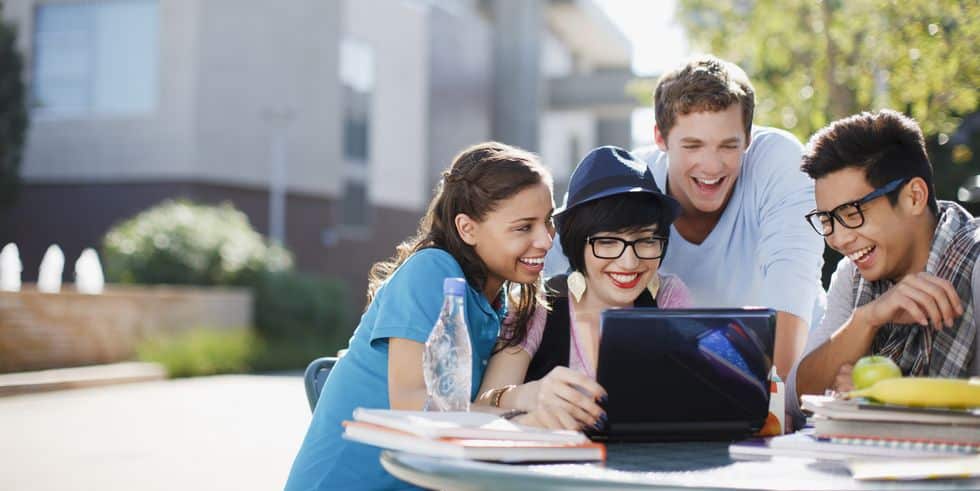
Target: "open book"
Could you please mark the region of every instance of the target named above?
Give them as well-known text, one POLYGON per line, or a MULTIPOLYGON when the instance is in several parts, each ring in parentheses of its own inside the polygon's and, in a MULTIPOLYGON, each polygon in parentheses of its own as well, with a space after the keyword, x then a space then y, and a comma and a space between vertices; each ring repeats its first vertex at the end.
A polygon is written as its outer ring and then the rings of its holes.
POLYGON ((430 412, 366 409, 358 408, 354 413, 354 421, 344 422, 344 438, 379 447, 430 456, 508 462, 605 461, 605 446, 591 442, 583 433, 568 431, 553 431, 518 425, 489 413, 471 412, 430 412))

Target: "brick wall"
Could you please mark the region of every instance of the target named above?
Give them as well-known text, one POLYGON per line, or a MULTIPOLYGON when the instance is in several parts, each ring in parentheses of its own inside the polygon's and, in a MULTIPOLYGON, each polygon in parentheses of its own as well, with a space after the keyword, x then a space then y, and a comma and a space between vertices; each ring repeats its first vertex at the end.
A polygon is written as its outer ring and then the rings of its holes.
POLYGON ((216 288, 108 286, 104 293, 97 295, 80 294, 74 291, 73 285, 67 283, 58 294, 40 293, 29 284, 20 292, 0 292, 0 373, 122 361, 133 358, 138 343, 148 337, 202 327, 217 329, 243 329, 251 327, 252 297, 248 290, 216 288))

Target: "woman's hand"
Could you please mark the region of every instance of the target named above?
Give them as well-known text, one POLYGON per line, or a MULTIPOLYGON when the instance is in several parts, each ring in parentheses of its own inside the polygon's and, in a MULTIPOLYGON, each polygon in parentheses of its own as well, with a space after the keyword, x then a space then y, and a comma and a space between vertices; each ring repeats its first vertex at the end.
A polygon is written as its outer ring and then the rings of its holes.
POLYGON ((605 390, 592 379, 567 367, 560 366, 555 368, 540 380, 524 384, 515 391, 516 402, 515 406, 528 411, 519 421, 525 424, 553 429, 563 429, 578 430, 588 426, 598 426, 605 413, 596 401, 606 396, 605 390))

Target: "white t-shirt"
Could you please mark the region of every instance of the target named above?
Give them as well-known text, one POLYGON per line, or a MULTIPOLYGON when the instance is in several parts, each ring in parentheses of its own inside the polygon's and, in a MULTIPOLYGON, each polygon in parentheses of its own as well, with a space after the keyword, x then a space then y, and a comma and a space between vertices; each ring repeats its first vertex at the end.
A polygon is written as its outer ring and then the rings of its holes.
MULTIPOLYGON (((795 137, 785 131, 764 127, 753 127, 751 144, 742 158, 741 170, 729 202, 715 227, 701 244, 688 243, 672 225, 668 248, 660 271, 679 276, 690 290, 695 307, 718 307, 764 306, 798 315, 812 328, 819 324, 826 301, 820 280, 823 261, 824 240, 805 222, 804 215, 815 208, 813 180, 800 170, 802 147, 795 137)), ((667 154, 654 147, 636 150, 634 155, 648 163, 658 186, 667 190, 667 169, 669 165, 667 154)))

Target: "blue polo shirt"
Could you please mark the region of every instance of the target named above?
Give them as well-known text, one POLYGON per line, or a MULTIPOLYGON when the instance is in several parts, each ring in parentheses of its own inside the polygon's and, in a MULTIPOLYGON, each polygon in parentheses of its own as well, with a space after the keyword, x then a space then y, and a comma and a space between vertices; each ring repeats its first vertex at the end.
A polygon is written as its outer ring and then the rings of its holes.
MULTIPOLYGON (((414 253, 392 274, 378 290, 350 340, 347 354, 332 369, 325 383, 309 429, 293 465, 286 486, 287 490, 352 489, 389 489, 414 488, 387 473, 379 463, 380 449, 342 439, 342 421, 351 419, 354 408, 390 408, 388 393, 388 344, 391 337, 402 338, 424 343, 437 320, 443 301, 442 284, 446 277, 465 277, 459 263, 445 250, 430 248, 414 253)), ((475 398, 505 314, 505 307, 495 311, 481 292, 469 286, 466 293, 465 311, 473 353, 471 398, 475 398)))

